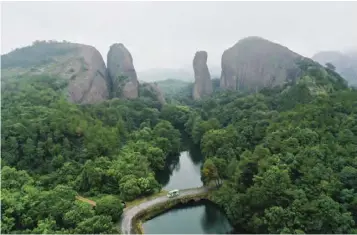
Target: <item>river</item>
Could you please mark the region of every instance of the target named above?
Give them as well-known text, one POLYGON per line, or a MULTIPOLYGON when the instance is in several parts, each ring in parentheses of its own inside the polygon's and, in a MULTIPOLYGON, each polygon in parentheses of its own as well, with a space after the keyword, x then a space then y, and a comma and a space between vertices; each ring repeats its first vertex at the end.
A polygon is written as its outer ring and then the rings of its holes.
POLYGON ((163 189, 167 190, 180 189, 185 189, 190 188, 199 187, 203 186, 203 182, 201 180, 201 176, 200 171, 202 164, 203 159, 199 158, 193 159, 189 151, 180 152, 180 156, 171 160, 166 166, 164 171, 158 174, 158 181, 163 185, 163 189))
MULTIPOLYGON (((146 234, 197 234, 228 233, 232 231, 232 227, 223 212, 214 204, 208 201, 202 201, 200 202, 183 205, 179 205, 143 223, 143 228, 146 234)), ((180 155, 170 161, 166 166, 164 171, 157 175, 158 181, 162 184, 164 189, 168 190, 177 189, 184 189, 188 188, 199 187, 203 185, 201 178, 200 169, 203 163, 203 159, 199 152, 192 149, 188 151, 181 152, 180 155)))

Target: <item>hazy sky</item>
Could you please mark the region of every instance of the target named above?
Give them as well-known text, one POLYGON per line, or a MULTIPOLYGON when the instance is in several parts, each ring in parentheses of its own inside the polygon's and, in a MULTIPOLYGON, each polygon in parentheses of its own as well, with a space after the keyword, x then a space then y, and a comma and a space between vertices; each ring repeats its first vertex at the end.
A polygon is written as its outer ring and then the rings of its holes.
POLYGON ((110 44, 117 42, 121 42, 128 48, 133 57, 135 66, 138 71, 156 67, 177 68, 185 66, 191 66, 194 53, 198 50, 206 50, 208 54, 208 64, 219 66, 222 53, 226 49, 235 44, 238 40, 247 36, 259 36, 284 45, 302 55, 309 56, 320 50, 342 50, 357 47, 357 2, 87 2, 49 2, 2 2, 1 44, 2 48, 1 55, 16 48, 28 45, 37 39, 44 40, 55 39, 81 43, 95 46, 101 53, 105 60, 110 44))

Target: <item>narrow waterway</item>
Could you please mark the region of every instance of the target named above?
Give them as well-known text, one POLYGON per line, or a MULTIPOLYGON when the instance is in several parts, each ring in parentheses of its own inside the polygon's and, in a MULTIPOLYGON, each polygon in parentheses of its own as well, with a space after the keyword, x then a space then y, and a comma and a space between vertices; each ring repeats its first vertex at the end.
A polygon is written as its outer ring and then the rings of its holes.
POLYGON ((201 175, 200 170, 203 160, 204 159, 193 159, 189 151, 180 152, 180 156, 173 158, 167 165, 164 171, 158 174, 158 181, 163 185, 163 189, 167 190, 180 189, 185 189, 190 188, 199 187, 203 186, 203 182, 201 180, 201 175))
MULTIPOLYGON (((179 205, 143 223, 143 229, 146 234, 201 234, 228 233, 232 231, 232 227, 224 214, 215 204, 208 201, 201 201, 201 202, 179 205)), ((203 159, 199 152, 194 149, 189 149, 191 150, 181 152, 180 155, 171 159, 166 166, 164 171, 157 175, 158 181, 162 184, 164 189, 168 190, 179 189, 184 189, 203 186, 202 185, 200 170, 203 163, 203 159)))

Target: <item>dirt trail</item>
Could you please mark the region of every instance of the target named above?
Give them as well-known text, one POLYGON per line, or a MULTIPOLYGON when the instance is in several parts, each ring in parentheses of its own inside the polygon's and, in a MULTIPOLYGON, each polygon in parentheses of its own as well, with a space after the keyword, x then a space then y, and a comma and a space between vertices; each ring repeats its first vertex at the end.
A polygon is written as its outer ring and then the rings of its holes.
POLYGON ((94 208, 96 206, 96 202, 86 198, 80 196, 76 196, 76 199, 87 203, 93 206, 94 208))

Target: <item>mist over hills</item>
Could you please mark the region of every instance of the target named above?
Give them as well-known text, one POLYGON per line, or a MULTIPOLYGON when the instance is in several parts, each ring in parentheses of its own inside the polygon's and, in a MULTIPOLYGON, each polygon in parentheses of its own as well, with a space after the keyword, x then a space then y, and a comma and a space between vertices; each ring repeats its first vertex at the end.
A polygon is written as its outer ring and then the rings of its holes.
MULTIPOLYGON (((166 80, 167 79, 175 79, 189 82, 193 82, 194 80, 194 75, 193 70, 191 65, 185 65, 187 66, 183 66, 180 68, 155 68, 138 71, 137 72, 139 79, 139 80, 149 82, 166 80)), ((219 65, 215 66, 213 66, 209 67, 210 72, 212 75, 212 77, 216 77, 218 78, 220 77, 221 69, 219 65)))
POLYGON ((357 86, 357 50, 352 50, 343 52, 337 51, 322 51, 315 54, 312 58, 313 59, 323 65, 327 63, 331 63, 332 65, 336 67, 336 71, 343 77, 344 77, 351 86, 357 86))

